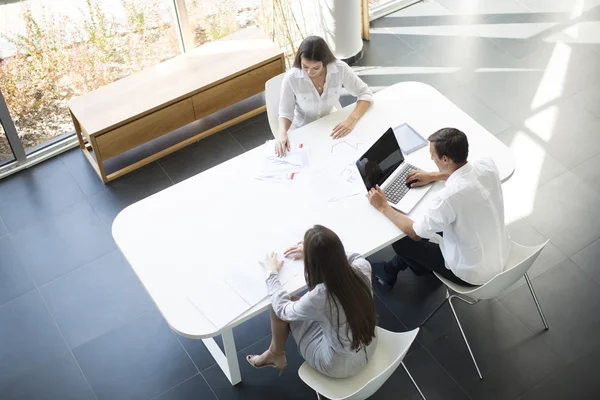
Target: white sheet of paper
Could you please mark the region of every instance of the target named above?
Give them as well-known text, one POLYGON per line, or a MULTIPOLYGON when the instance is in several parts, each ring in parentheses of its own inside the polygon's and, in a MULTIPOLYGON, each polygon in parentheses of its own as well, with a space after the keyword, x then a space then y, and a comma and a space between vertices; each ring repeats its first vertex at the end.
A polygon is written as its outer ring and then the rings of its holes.
POLYGON ((258 175, 261 176, 269 176, 289 174, 295 172, 299 172, 303 169, 309 167, 309 159, 308 150, 304 147, 294 147, 289 150, 284 157, 278 157, 274 152, 274 141, 270 140, 265 143, 264 148, 264 156, 262 169, 258 175))
POLYGON ((341 166, 334 164, 330 164, 311 174, 311 183, 310 187, 315 197, 324 202, 334 202, 366 192, 364 185, 355 164, 349 164, 341 166))
MULTIPOLYGON (((299 260, 295 261, 289 258, 284 257, 285 250, 301 241, 303 237, 303 229, 296 229, 292 228, 288 231, 284 232, 265 232, 261 233, 261 244, 257 246, 256 251, 253 253, 257 255, 257 260, 262 260, 266 254, 275 251, 278 255, 278 259, 283 261, 283 265, 279 273, 279 279, 282 285, 286 283, 299 273, 303 273, 303 261, 299 260)), ((264 280, 264 272, 263 277, 264 280)))
POLYGON ((187 282, 187 298, 198 310, 218 328, 222 328, 249 309, 249 304, 235 291, 224 281, 215 276, 201 280, 197 279, 187 282))
MULTIPOLYGON (((285 261, 279 274, 280 281, 283 285, 304 271, 303 262, 284 258, 284 251, 289 247, 297 243, 302 239, 303 229, 288 228, 284 232, 264 226, 263 230, 257 231, 253 237, 237 245, 235 252, 239 255, 232 259, 222 268, 215 272, 216 276, 210 279, 223 282, 248 304, 246 308, 252 307, 267 297, 268 292, 265 280, 265 270, 258 262, 264 259, 265 255, 273 251, 277 252, 279 260, 285 261)), ((232 294, 226 291, 228 296, 232 294)), ((257 222, 256 226, 260 226, 257 222)))
POLYGON ((222 276, 224 281, 251 306, 256 304, 269 295, 265 283, 265 274, 264 270, 257 261, 250 259, 232 263, 222 270, 222 276))
POLYGON ((279 272, 279 279, 282 285, 284 285, 300 274, 304 274, 304 264, 303 260, 299 260, 285 259, 284 264, 282 268, 279 272))
POLYGON ((354 163, 364 152, 364 147, 363 143, 353 140, 343 138, 335 141, 331 146, 330 153, 332 158, 336 163, 341 164, 354 163))

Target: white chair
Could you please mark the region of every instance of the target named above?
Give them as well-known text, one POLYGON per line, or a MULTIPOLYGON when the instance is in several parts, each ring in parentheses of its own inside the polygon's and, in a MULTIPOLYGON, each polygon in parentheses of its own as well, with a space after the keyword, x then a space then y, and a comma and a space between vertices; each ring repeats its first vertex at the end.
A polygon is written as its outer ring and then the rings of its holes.
POLYGON ((467 287, 459 285, 450 281, 436 273, 437 278, 441 280, 447 287, 446 299, 422 322, 421 327, 448 301, 459 328, 472 359, 480 379, 483 379, 482 375, 466 337, 451 300, 456 298, 471 305, 475 304, 480 300, 493 299, 520 279, 524 277, 529 288, 546 330, 550 329, 548 325, 535 293, 527 272, 548 242, 548 241, 540 245, 529 247, 512 242, 506 269, 483 285, 474 287, 467 287))
MULTIPOLYGON (((268 119, 271 130, 275 138, 278 131, 279 121, 279 107, 281 92, 281 86, 285 72, 272 78, 265 83, 265 101, 268 119)), ((338 100, 333 109, 338 110, 343 109, 338 100)))
POLYGON ((310 387, 317 392, 317 398, 321 399, 323 395, 330 400, 363 400, 373 395, 387 380, 397 368, 401 364, 423 399, 425 398, 404 364, 403 359, 418 334, 419 328, 407 332, 395 333, 376 327, 378 342, 374 353, 364 369, 356 375, 349 378, 338 379, 325 376, 316 371, 305 362, 298 371, 300 378, 310 387))
POLYGON ((282 73, 268 80, 265 84, 265 101, 268 119, 271 130, 274 136, 276 136, 278 129, 280 95, 282 82, 284 77, 285 73, 282 73))

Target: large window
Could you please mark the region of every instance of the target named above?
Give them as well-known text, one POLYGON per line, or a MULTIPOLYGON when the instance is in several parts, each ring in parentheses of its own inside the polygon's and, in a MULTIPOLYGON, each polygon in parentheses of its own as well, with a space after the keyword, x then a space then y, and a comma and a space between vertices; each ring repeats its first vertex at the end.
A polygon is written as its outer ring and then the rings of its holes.
POLYGON ((0 116, 5 125, 0 131, 0 177, 77 144, 67 103, 71 98, 99 88, 208 42, 214 41, 249 26, 258 26, 278 43, 290 60, 298 44, 311 30, 310 24, 315 20, 315 9, 300 0, 0 0, 0 116))
POLYGON ((199 46, 207 42, 217 40, 234 32, 246 27, 256 25, 260 12, 261 0, 185 0, 185 4, 189 15, 189 21, 193 36, 194 42, 194 46, 199 46))
POLYGON ((5 165, 5 164, 14 160, 14 156, 10 145, 7 139, 7 137, 2 125, 0 123, 0 166, 5 165))
POLYGON ((66 103, 70 98, 108 84, 135 72, 179 54, 178 36, 173 21, 172 0, 56 0, 48 1, 32 0, 0 5, 0 12, 10 24, 1 28, 0 52, 3 56, 0 66, 0 87, 24 148, 29 152, 51 139, 74 130, 66 103))
MULTIPOLYGON (((369 6, 369 16, 371 21, 379 18, 394 12, 398 10, 419 2, 424 0, 368 0, 369 6)), ((477 0, 473 0, 474 2, 477 0)))

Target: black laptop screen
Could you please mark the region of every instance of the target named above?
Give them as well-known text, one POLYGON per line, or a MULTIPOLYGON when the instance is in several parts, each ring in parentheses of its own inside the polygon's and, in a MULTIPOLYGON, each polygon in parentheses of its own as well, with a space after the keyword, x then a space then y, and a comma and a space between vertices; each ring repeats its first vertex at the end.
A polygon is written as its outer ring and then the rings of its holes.
POLYGON ((386 131, 368 151, 358 160, 356 164, 367 189, 369 190, 376 185, 382 185, 385 180, 403 163, 404 157, 391 127, 386 131))

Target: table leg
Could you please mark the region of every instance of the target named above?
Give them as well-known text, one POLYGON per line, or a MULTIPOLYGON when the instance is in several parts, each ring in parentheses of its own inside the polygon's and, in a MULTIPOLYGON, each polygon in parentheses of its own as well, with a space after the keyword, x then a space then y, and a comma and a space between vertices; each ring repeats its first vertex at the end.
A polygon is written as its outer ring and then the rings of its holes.
POLYGON ((223 353, 213 338, 206 339, 202 339, 207 348, 232 385, 235 385, 241 382, 241 376, 233 334, 231 329, 221 334, 225 351, 225 353, 223 353))

